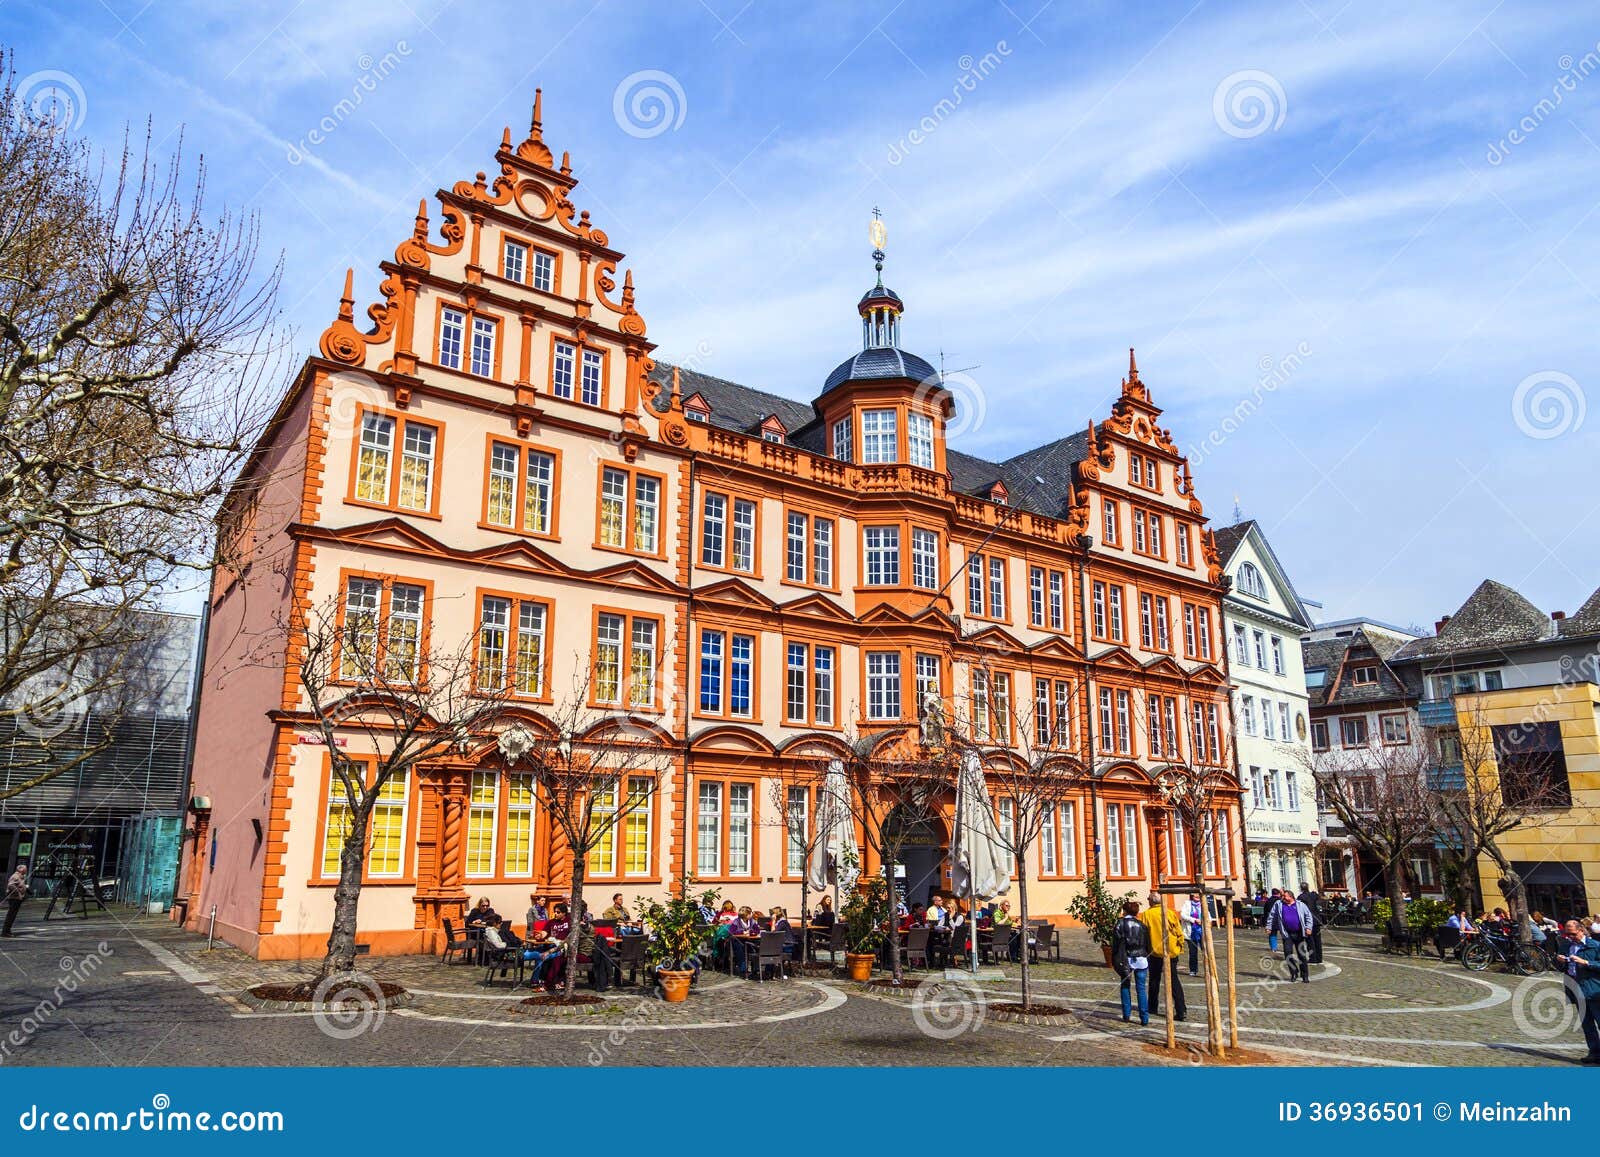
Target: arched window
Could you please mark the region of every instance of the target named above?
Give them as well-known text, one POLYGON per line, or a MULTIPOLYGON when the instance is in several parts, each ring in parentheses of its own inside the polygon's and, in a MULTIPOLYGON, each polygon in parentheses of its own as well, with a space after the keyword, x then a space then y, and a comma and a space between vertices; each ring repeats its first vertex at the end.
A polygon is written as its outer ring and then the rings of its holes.
POLYGON ((1246 562, 1241 565, 1238 573, 1239 587, 1245 593, 1258 598, 1267 598, 1266 586, 1261 571, 1252 563, 1246 562))

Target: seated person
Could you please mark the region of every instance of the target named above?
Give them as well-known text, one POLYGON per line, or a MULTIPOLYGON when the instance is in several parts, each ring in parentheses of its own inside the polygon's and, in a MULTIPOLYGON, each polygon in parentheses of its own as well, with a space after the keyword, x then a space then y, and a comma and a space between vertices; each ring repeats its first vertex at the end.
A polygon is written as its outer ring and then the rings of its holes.
POLYGON ((776 906, 769 910, 770 931, 785 933, 784 948, 786 956, 793 956, 797 942, 797 938, 787 917, 786 910, 780 906, 776 906))
POLYGON ((717 915, 716 923, 720 925, 728 925, 738 918, 738 912, 733 900, 725 900, 717 915))
POLYGON ((992 919, 992 926, 998 927, 1014 926, 1014 919, 1011 913, 1009 900, 1001 900, 993 912, 992 919))
POLYGON ((466 928, 482 928, 494 923, 498 915, 492 907, 487 897, 481 897, 476 904, 466 915, 464 922, 466 928))
POLYGON ((513 958, 505 935, 509 933, 509 926, 502 933, 502 922, 497 918, 495 923, 484 926, 483 941, 487 956, 486 961, 491 967, 496 963, 501 964, 500 977, 506 977, 508 970, 507 961, 513 958))
POLYGON ((536 987, 544 982, 547 965, 561 954, 563 947, 561 943, 551 938, 548 932, 541 928, 529 933, 523 948, 523 957, 530 976, 530 984, 536 987))
POLYGON ((718 915, 715 909, 710 906, 706 901, 702 900, 698 902, 698 909, 701 920, 706 924, 710 925, 717 923, 718 915))
POLYGON ((747 964, 748 944, 740 937, 747 937, 759 933, 759 925, 753 917, 750 908, 746 906, 737 910, 732 920, 727 922, 728 942, 732 966, 737 976, 744 977, 748 974, 747 964))
POLYGON ((506 947, 515 949, 522 948, 523 940, 516 934, 510 921, 504 917, 499 917, 496 927, 502 940, 506 947))
POLYGON ((931 895, 929 904, 926 910, 925 921, 929 927, 942 929, 948 926, 948 911, 943 907, 941 895, 936 892, 931 895))
POLYGON ((632 924, 632 917, 628 912, 624 902, 623 894, 619 892, 613 895, 611 905, 603 911, 601 918, 603 919, 615 921, 619 924, 632 924))
POLYGON ((836 921, 836 915, 833 908, 833 901, 831 896, 824 894, 818 910, 812 915, 811 923, 821 929, 830 929, 836 921))
POLYGON ((526 915, 526 921, 527 929, 531 931, 535 925, 548 920, 548 907, 544 896, 533 892, 530 896, 530 906, 526 915))
POLYGON ((603 992, 610 988, 618 972, 607 929, 596 927, 586 915, 579 929, 577 951, 578 962, 591 964, 591 984, 595 991, 603 992))

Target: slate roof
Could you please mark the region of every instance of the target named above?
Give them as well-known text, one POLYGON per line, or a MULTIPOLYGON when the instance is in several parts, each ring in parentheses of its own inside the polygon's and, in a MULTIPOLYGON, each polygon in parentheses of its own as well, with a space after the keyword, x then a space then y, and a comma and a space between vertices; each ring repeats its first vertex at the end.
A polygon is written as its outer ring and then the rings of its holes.
POLYGON ((1244 539, 1255 524, 1255 520, 1246 520, 1230 526, 1215 528, 1213 532, 1220 559, 1225 567, 1238 546, 1244 539))
POLYGON ((1555 625, 1548 616, 1515 590, 1493 580, 1485 580, 1449 619, 1435 636, 1412 641, 1399 649, 1398 657, 1401 661, 1431 658, 1534 644, 1551 640, 1556 636, 1555 625))
POLYGON ((1559 635, 1565 637, 1600 634, 1600 589, 1597 589, 1580 608, 1577 612, 1558 624, 1559 635))
POLYGON ((938 380, 938 373, 930 363, 918 356, 895 347, 874 347, 863 350, 842 362, 828 375, 822 392, 826 393, 847 382, 907 379, 919 382, 938 380))
MULTIPOLYGON (((1053 517, 1065 516, 1073 465, 1087 457, 1087 432, 1079 431, 996 463, 946 447, 946 460, 954 491, 986 499, 994 481, 1004 482, 1010 506, 1053 517), (1042 486, 1034 477, 1044 478, 1042 486)), ((802 402, 680 367, 680 388, 684 398, 699 392, 712 408, 709 424, 755 436, 768 415, 775 415, 785 424, 789 444, 818 453, 826 453, 825 434, 814 404, 802 402)), ((658 413, 668 409, 673 365, 659 360, 649 377, 663 386, 653 404, 658 413)))
POLYGON ((1400 641, 1380 635, 1369 637, 1365 631, 1357 630, 1347 637, 1307 642, 1302 645, 1303 667, 1308 670, 1326 669, 1323 687, 1307 688, 1310 707, 1352 707, 1420 696, 1420 683, 1389 666, 1389 661, 1400 648, 1400 641), (1379 676, 1375 684, 1356 685, 1350 677, 1351 667, 1362 665, 1364 658, 1376 662, 1379 676))

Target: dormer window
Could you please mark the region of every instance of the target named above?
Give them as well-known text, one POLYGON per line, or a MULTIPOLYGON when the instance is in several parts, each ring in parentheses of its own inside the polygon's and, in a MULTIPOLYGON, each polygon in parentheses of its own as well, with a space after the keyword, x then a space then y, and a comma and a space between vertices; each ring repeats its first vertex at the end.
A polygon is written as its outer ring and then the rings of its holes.
POLYGON ((1377 668, 1373 665, 1362 665, 1352 668, 1352 683, 1357 686, 1370 685, 1377 683, 1377 668))
POLYGON ((711 411, 711 407, 701 394, 697 392, 684 400, 683 405, 684 414, 687 420, 704 424, 708 421, 711 411))
POLYGON ((760 426, 760 435, 763 441, 781 444, 786 442, 786 428, 776 415, 769 415, 760 426))
POLYGON ((1256 598, 1265 599, 1267 595, 1267 590, 1261 571, 1252 563, 1246 562, 1241 565, 1238 574, 1239 586, 1242 592, 1256 598))
POLYGON ((768 442, 779 444, 783 444, 785 441, 784 435, 778 432, 770 430, 762 430, 762 440, 768 442))
POLYGON ((1004 506, 1008 504, 1008 492, 1002 481, 996 481, 990 488, 988 496, 988 500, 998 505, 1004 506))

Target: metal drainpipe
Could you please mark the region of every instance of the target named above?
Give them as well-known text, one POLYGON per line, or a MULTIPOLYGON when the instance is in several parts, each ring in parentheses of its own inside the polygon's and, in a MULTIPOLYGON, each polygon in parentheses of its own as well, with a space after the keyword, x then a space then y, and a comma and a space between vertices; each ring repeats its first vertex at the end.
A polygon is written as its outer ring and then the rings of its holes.
MULTIPOLYGON (((190 701, 190 717, 188 731, 184 785, 181 797, 180 833, 187 824, 189 816, 197 737, 212 604, 211 584, 208 583, 201 614, 190 701)), ((181 842, 179 862, 176 870, 169 910, 183 893, 185 877, 181 842)), ((219 547, 214 545, 211 573, 214 579, 219 547)), ((198 859, 203 853, 196 840, 193 855, 198 859)), ((190 916, 186 910, 185 920, 190 916)))

